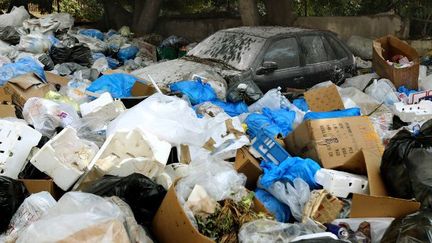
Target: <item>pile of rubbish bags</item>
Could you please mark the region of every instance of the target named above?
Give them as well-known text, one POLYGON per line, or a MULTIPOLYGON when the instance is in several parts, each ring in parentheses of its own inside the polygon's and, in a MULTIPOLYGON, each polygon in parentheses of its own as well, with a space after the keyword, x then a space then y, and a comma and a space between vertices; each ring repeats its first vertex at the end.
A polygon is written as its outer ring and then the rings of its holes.
MULTIPOLYGON (((340 87, 328 81, 317 85, 299 97, 289 100, 279 88, 272 89, 254 102, 239 100, 231 102, 213 87, 210 80, 197 77, 190 80, 179 80, 162 89, 152 82, 135 77, 129 72, 158 60, 155 47, 152 55, 145 40, 134 37, 127 27, 105 33, 94 29, 76 29, 69 14, 55 14, 32 20, 20 7, 8 14, 15 17, 0 22, 0 124, 0 242, 325 242, 431 242, 432 202, 432 166, 428 163, 432 157, 432 111, 426 66, 420 67, 419 89, 395 85, 393 81, 370 73, 347 79, 340 87)), ((183 49, 188 43, 181 38, 170 37, 158 47, 183 49)))

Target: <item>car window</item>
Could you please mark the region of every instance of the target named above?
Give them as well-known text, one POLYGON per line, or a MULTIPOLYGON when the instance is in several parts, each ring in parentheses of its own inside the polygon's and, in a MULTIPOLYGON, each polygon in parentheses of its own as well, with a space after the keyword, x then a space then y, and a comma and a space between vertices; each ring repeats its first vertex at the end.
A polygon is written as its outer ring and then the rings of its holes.
POLYGON ((306 65, 307 64, 311 64, 323 62, 327 61, 330 59, 327 52, 322 39, 321 36, 317 35, 311 36, 313 35, 309 36, 304 36, 300 38, 303 48, 305 60, 306 65))
POLYGON ((300 66, 299 51, 299 47, 296 39, 294 37, 288 38, 277 41, 270 45, 266 52, 264 56, 263 61, 272 61, 278 63, 278 69, 283 69, 287 68, 300 66))
POLYGON ((327 39, 329 40, 330 44, 334 51, 336 55, 337 59, 341 59, 346 57, 347 55, 346 51, 343 48, 337 40, 332 36, 328 36, 327 39))

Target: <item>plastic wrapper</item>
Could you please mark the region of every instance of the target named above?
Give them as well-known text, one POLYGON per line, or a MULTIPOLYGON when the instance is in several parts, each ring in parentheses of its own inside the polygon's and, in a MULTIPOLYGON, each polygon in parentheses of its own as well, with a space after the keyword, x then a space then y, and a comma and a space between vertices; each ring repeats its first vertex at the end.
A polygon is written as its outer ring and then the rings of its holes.
POLYGON ((24 36, 21 37, 20 42, 17 49, 28 52, 35 54, 47 53, 51 47, 52 44, 48 37, 42 34, 36 33, 32 34, 31 34, 24 36))
POLYGON ((415 135, 409 131, 405 129, 399 132, 391 139, 384 152, 380 169, 383 180, 390 195, 394 197, 409 199, 416 197, 417 201, 421 202, 423 207, 432 207, 432 165, 427 162, 432 160, 432 152, 430 148, 432 147, 432 120, 430 120, 422 125, 419 131, 415 135))
POLYGON ((15 45, 19 43, 21 36, 19 32, 17 31, 16 27, 10 26, 3 26, 5 27, 0 27, 0 40, 1 40, 8 43, 12 45, 15 45))
POLYGON ((394 220, 390 226, 385 233, 381 241, 382 243, 405 242, 432 242, 432 213, 429 209, 425 209, 413 214, 407 216, 403 218, 394 220))
POLYGON ((30 18, 30 14, 27 11, 24 6, 20 6, 22 7, 14 7, 10 13, 8 13, 0 15, 0 27, 4 27, 9 26, 19 27, 22 26, 24 21, 30 18))
POLYGON ((7 229, 8 226, 14 214, 18 209, 28 194, 26 188, 22 182, 6 177, 0 175, 0 234, 4 233, 7 229))
POLYGON ((33 194, 25 199, 12 218, 9 227, 8 231, 6 233, 6 242, 15 242, 21 232, 28 226, 43 216, 48 210, 56 205, 56 200, 47 192, 39 192, 41 193, 33 194))
POLYGON ((30 124, 34 126, 36 130, 37 130, 46 136, 51 137, 53 136, 55 132, 57 127, 65 127, 69 125, 78 125, 79 121, 79 117, 77 113, 74 108, 66 104, 58 104, 52 101, 45 99, 33 97, 28 100, 25 104, 23 110, 23 115, 26 121, 30 124))
POLYGON ((279 181, 274 183, 269 187, 265 189, 277 199, 288 206, 289 206, 291 212, 294 218, 298 221, 302 221, 303 214, 303 210, 310 197, 310 192, 309 185, 300 178, 296 178, 293 182, 294 187, 289 183, 283 183, 279 181))
POLYGON ((304 235, 323 232, 323 230, 311 222, 309 222, 306 224, 293 224, 281 223, 274 221, 262 219, 250 222, 243 225, 240 230, 238 235, 240 243, 250 243, 273 242, 290 242, 299 236, 304 235))
POLYGON ((154 216, 162 201, 167 191, 162 186, 155 183, 150 179, 143 175, 136 173, 126 177, 106 176, 100 180, 96 181, 84 191, 104 197, 117 196, 127 203, 131 208, 134 213, 137 222, 141 224, 150 225, 154 216))
POLYGON ((48 210, 48 212, 39 219, 27 227, 19 236, 17 243, 24 242, 78 242, 82 241, 93 242, 129 242, 129 238, 126 230, 124 226, 125 220, 123 212, 118 206, 103 198, 92 194, 77 192, 69 192, 62 197, 55 206, 48 210))

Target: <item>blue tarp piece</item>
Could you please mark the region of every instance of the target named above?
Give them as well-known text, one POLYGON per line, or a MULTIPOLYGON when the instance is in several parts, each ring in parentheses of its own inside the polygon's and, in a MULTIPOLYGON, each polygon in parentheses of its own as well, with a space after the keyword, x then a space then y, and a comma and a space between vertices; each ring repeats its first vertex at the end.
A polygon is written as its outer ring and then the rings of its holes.
POLYGON ((327 112, 309 112, 304 116, 304 120, 317 120, 321 119, 338 118, 349 117, 360 116, 361 112, 360 108, 351 108, 349 109, 342 110, 327 112))
POLYGON ((34 73, 40 78, 46 82, 46 78, 45 74, 44 69, 36 60, 29 56, 25 57, 21 58, 14 63, 12 63, 6 64, 1 67, 0 68, 0 85, 3 85, 11 79, 28 73, 34 73))
POLYGON ((92 83, 87 89, 88 91, 96 93, 100 93, 109 92, 113 98, 125 98, 131 96, 131 91, 133 86, 137 80, 137 78, 131 75, 119 73, 119 74, 104 75, 92 82, 92 83))
POLYGON ((102 41, 104 40, 104 35, 101 31, 94 29, 83 29, 78 32, 79 34, 87 36, 98 39, 102 41))
POLYGON ((217 96, 215 92, 211 86, 207 83, 203 83, 203 82, 199 80, 195 81, 196 80, 193 80, 189 81, 182 81, 174 83, 169 86, 171 91, 174 92, 179 92, 187 96, 188 96, 189 99, 192 105, 195 105, 203 103, 209 101, 216 100, 217 96))
POLYGON ((264 205, 266 209, 274 215, 277 221, 284 223, 289 221, 291 214, 290 209, 286 204, 282 203, 269 193, 267 191, 260 189, 256 189, 255 194, 256 198, 264 205))
POLYGON ((307 112, 309 109, 308 105, 305 99, 303 98, 300 98, 293 100, 293 104, 302 111, 305 112, 307 112))
POLYGON ((265 161, 261 162, 261 167, 263 170, 263 174, 260 179, 260 184, 265 188, 269 188, 273 183, 277 181, 288 182, 293 183, 294 179, 299 178, 303 179, 309 186, 311 190, 319 188, 319 185, 315 181, 315 175, 317 171, 322 168, 313 160, 308 158, 304 159, 297 157, 289 157, 278 165, 277 165, 272 162, 265 161))
POLYGON ((131 46, 127 47, 120 49, 117 55, 118 59, 123 62, 127 61, 128 60, 134 59, 139 51, 138 47, 134 46, 131 46))

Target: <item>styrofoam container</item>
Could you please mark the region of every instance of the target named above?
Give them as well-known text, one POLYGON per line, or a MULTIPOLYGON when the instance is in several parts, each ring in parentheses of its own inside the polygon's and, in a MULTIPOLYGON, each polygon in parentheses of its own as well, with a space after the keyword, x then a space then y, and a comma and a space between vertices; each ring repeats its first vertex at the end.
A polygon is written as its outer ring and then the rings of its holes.
POLYGON ((432 101, 427 100, 423 100, 418 103, 419 104, 407 105, 402 102, 399 102, 394 104, 394 112, 402 121, 407 122, 412 122, 428 120, 432 118, 432 101))
POLYGON ((36 168, 50 176, 61 189, 67 191, 79 178, 84 172, 90 169, 89 164, 98 151, 98 147, 91 142, 84 140, 78 138, 76 130, 70 127, 66 127, 64 130, 53 138, 40 149, 33 157, 30 161, 36 168))
POLYGON ((9 177, 13 179, 17 179, 18 175, 25 166, 27 161, 27 158, 32 148, 38 144, 42 136, 39 132, 24 124, 19 122, 11 122, 3 120, 0 120, 0 176, 5 176, 9 177))
POLYGON ((83 117, 87 116, 92 115, 100 117, 105 117, 107 121, 115 118, 122 112, 126 110, 122 102, 117 100, 115 101, 109 93, 103 93, 102 95, 93 101, 86 103, 80 104, 80 110, 83 117))
POLYGON ((347 198, 351 193, 365 194, 369 194, 369 190, 367 177, 340 171, 333 170, 327 169, 319 169, 315 175, 315 179, 318 184, 322 185, 324 189, 331 193, 333 195, 337 197, 347 198))

